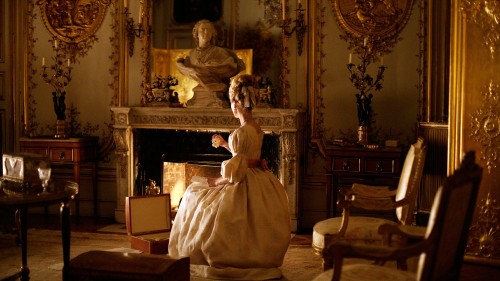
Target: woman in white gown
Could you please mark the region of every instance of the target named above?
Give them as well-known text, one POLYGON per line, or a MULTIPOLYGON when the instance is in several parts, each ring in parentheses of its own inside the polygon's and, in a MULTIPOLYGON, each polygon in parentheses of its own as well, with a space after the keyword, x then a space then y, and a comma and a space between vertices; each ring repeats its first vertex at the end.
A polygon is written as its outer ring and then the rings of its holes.
POLYGON ((252 108, 255 104, 255 94, 258 89, 253 87, 253 77, 249 75, 240 75, 233 80, 229 90, 231 105, 234 116, 240 120, 241 126, 231 133, 227 142, 218 134, 212 137, 213 145, 227 148, 232 154, 232 158, 223 162, 221 166, 221 178, 215 179, 195 178, 185 192, 171 231, 169 245, 169 255, 173 257, 189 256, 191 263, 191 275, 214 279, 249 280, 263 280, 281 278, 280 268, 289 245, 291 228, 287 194, 283 186, 273 173, 261 166, 260 156, 264 133, 252 117, 252 108))

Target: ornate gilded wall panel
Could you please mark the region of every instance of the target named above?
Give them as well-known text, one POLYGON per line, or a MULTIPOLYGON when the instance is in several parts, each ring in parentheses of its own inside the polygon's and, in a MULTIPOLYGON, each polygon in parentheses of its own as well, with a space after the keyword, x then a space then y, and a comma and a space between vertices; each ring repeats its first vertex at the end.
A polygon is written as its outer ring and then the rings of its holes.
POLYGON ((499 214, 500 184, 499 158, 500 152, 500 104, 498 71, 500 71, 500 59, 495 55, 500 29, 500 23, 497 18, 500 12, 498 1, 481 1, 464 0, 452 2, 452 32, 450 82, 450 138, 449 143, 450 155, 448 171, 453 171, 460 161, 464 152, 474 149, 477 153, 479 165, 485 167, 477 201, 476 212, 470 231, 466 253, 466 261, 488 264, 500 265, 500 244, 493 241, 498 241, 500 234, 499 214))

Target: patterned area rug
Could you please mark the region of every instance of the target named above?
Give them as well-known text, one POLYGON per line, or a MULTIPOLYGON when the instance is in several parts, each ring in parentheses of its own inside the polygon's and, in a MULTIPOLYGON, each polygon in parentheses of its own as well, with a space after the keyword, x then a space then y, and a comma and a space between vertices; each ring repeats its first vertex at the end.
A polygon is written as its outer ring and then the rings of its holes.
MULTIPOLYGON (((37 229, 28 229, 28 265, 30 269, 30 280, 37 281, 50 281, 62 280, 62 257, 61 232, 57 230, 37 229)), ((282 268, 283 276, 282 281, 308 281, 321 272, 321 258, 313 253, 310 242, 309 236, 292 235, 291 244, 285 258, 282 268)), ((131 251, 129 239, 127 235, 114 233, 86 232, 72 232, 71 237, 71 258, 90 250, 97 250, 118 251, 122 252, 131 251)), ((16 236, 12 234, 0 234, 0 280, 14 273, 19 270, 21 263, 21 247, 16 245, 16 236)), ((193 277, 191 280, 196 281, 203 281, 203 279, 193 277)))

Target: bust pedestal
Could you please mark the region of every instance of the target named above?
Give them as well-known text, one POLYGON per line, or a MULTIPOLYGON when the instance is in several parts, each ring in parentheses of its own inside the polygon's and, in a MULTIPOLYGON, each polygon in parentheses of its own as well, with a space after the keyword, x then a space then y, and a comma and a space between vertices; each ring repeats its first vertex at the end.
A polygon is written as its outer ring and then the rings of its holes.
POLYGON ((209 91, 201 87, 197 87, 193 89, 193 96, 187 103, 187 107, 195 107, 200 108, 198 107, 208 108, 206 107, 215 108, 228 108, 230 107, 228 98, 226 97, 224 92, 209 91))

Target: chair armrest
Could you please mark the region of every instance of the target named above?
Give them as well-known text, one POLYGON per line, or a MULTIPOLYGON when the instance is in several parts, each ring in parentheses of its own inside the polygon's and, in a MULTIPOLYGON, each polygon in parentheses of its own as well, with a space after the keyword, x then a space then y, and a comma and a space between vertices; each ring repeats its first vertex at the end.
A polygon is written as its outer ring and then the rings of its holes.
POLYGON ((334 276, 332 280, 339 280, 343 261, 344 258, 359 258, 378 261, 400 260, 420 255, 423 252, 429 247, 428 240, 424 240, 406 247, 397 248, 393 247, 358 244, 353 244, 343 241, 336 240, 326 246, 323 252, 323 257, 325 261, 325 264, 331 264, 334 268, 334 276))

